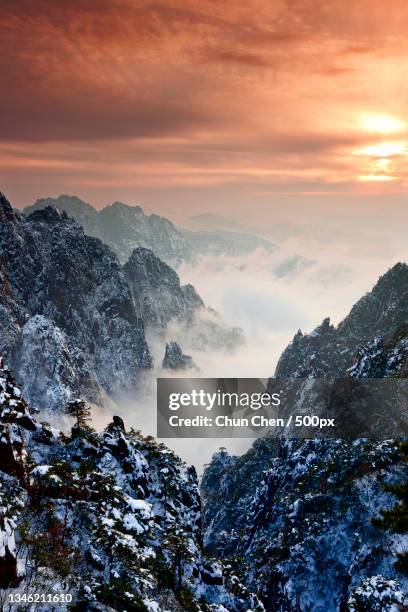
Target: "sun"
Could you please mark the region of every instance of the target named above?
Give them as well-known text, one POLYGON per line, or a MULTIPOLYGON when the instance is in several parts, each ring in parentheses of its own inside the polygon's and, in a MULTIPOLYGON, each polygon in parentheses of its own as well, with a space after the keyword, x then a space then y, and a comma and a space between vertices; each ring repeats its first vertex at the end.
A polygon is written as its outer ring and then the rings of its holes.
POLYGON ((407 143, 404 141, 399 141, 397 142, 381 142, 377 144, 367 146, 357 150, 356 152, 357 154, 375 158, 383 158, 381 159, 407 154, 407 143))
POLYGON ((393 134, 404 131, 406 128, 406 123, 397 117, 391 115, 373 114, 364 114, 360 120, 360 125, 363 130, 367 132, 386 135, 389 134, 393 134))

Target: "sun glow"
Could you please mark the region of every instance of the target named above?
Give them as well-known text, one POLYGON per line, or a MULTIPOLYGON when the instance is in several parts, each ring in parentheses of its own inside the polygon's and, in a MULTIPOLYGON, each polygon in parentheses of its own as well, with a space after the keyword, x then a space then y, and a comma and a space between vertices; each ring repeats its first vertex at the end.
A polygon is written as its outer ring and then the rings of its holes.
POLYGON ((404 131, 406 128, 406 123, 399 118, 389 115, 376 115, 365 115, 361 118, 360 123, 361 128, 367 132, 381 134, 392 134, 404 131))
POLYGON ((363 182, 386 182, 398 180, 399 176, 397 176, 400 158, 405 158, 408 154, 408 141, 385 141, 365 146, 355 151, 355 154, 365 158, 364 169, 362 174, 358 176, 358 181, 363 182))
POLYGON ((406 141, 401 141, 399 142, 384 142, 373 145, 370 145, 357 150, 357 154, 363 155, 371 157, 384 158, 400 155, 407 153, 408 147, 406 141))
POLYGON ((383 172, 388 172, 390 168, 391 162, 391 160, 386 158, 381 158, 375 161, 375 167, 379 170, 383 172))
POLYGON ((392 181, 397 180, 398 177, 387 175, 375 174, 371 174, 369 175, 360 175, 358 178, 359 181, 364 182, 369 182, 373 181, 375 182, 392 181))

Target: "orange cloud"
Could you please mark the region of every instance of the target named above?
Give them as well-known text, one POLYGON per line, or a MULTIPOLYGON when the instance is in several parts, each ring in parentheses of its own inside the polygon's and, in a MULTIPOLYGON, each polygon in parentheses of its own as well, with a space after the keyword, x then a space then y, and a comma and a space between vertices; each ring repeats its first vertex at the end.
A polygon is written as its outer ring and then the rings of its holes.
POLYGON ((405 147, 408 93, 406 84, 408 12, 406 1, 394 0, 392 11, 379 0, 344 1, 256 0, 250 5, 242 0, 192 2, 187 0, 155 1, 112 0, 57 2, 53 0, 4 0, 0 6, 1 23, 0 62, 2 77, 0 171, 6 188, 20 201, 28 197, 19 177, 26 171, 36 190, 45 191, 50 184, 75 191, 75 181, 102 200, 106 183, 119 190, 126 184, 131 195, 143 185, 155 190, 155 198, 166 198, 166 186, 182 191, 188 186, 205 195, 205 189, 228 189, 232 200, 243 190, 259 193, 302 190, 308 193, 360 189, 368 182, 397 182, 402 187, 406 178, 405 149, 390 150, 394 141, 405 147))

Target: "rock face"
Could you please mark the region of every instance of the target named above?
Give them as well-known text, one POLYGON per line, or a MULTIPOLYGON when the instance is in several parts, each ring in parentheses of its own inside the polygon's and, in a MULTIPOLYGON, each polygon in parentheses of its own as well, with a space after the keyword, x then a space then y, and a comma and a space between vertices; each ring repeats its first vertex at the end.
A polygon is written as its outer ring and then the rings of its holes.
MULTIPOLYGON (((380 278, 374 289, 360 300, 352 309, 349 315, 335 328, 326 320, 310 334, 303 335, 300 331, 282 355, 277 366, 276 376, 283 377, 291 376, 302 377, 311 375, 316 376, 340 376, 364 357, 364 350, 371 350, 369 346, 376 342, 384 357, 384 367, 395 367, 393 352, 400 354, 405 353, 405 341, 408 334, 408 268, 406 264, 399 263, 380 278)), ((376 376, 373 370, 370 376, 376 376)), ((382 375, 380 370, 377 374, 382 375)))
POLYGON ((191 369, 195 367, 192 357, 183 353, 181 348, 177 343, 172 341, 173 342, 166 343, 165 355, 162 364, 162 369, 181 370, 191 369))
POLYGON ((129 259, 123 268, 124 275, 131 289, 139 315, 143 318, 147 327, 164 329, 172 319, 181 320, 191 320, 197 310, 204 308, 204 303, 197 293, 192 285, 181 285, 178 274, 169 266, 158 258, 151 249, 137 248, 132 253, 129 259))
POLYGON ((65 215, 52 208, 38 210, 26 218, 12 210, 6 198, 0 195, 0 321, 1 325, 0 348, 12 364, 19 377, 24 381, 24 391, 35 407, 55 409, 72 393, 81 393, 92 401, 100 402, 103 393, 113 393, 130 387, 136 382, 140 369, 150 367, 151 361, 144 335, 143 323, 137 315, 131 293, 116 257, 100 240, 85 235, 82 229, 65 215))
MULTIPOLYGON (((379 442, 362 439, 352 442, 330 439, 301 440, 264 438, 256 441, 243 458, 230 457, 226 453, 216 454, 204 474, 202 485, 204 505, 204 541, 209 551, 224 558, 246 559, 239 564, 248 579, 246 584, 261 594, 266 610, 295 610, 319 612, 392 609, 392 605, 407 605, 408 582, 406 577, 398 574, 393 565, 396 551, 408 549, 408 536, 384 533, 370 523, 380 510, 396 503, 395 498, 384 490, 384 484, 408 479, 407 464, 394 441, 379 442)), ((398 264, 378 280, 374 289, 355 305, 344 321, 335 329, 327 319, 309 335, 297 333, 292 343, 284 352, 277 366, 276 376, 304 379, 288 411, 312 405, 316 377, 371 377, 406 376, 408 341, 408 312, 407 308, 408 266, 398 264)))
MULTIPOLYGON (((202 547, 200 501, 195 470, 182 462, 173 452, 133 431, 126 432, 123 421, 117 416, 100 435, 87 427, 68 437, 33 418, 9 370, 0 366, 0 587, 5 598, 17 585, 24 593, 52 592, 52 586, 58 584, 58 593, 70 593, 77 608, 91 611, 148 612, 163 610, 197 610, 243 612, 247 610, 263 610, 262 604, 240 582, 231 570, 205 556, 202 547)), ((37 608, 45 612, 49 603, 37 608)))
POLYGON ((162 261, 149 249, 138 248, 133 251, 127 263, 123 266, 123 271, 132 293, 138 313, 145 323, 146 329, 152 329, 159 333, 168 331, 177 342, 188 341, 188 346, 197 351, 206 349, 223 350, 234 350, 245 341, 241 328, 230 328, 218 313, 212 309, 207 307, 192 285, 181 285, 179 276, 175 271, 162 261))
MULTIPOLYGON (((149 249, 141 247, 133 250, 123 269, 111 249, 97 238, 86 235, 77 223, 55 207, 42 207, 51 200, 40 201, 30 215, 14 212, 5 196, 0 196, 0 349, 6 356, 24 387, 24 392, 33 407, 39 409, 62 410, 71 397, 82 396, 95 403, 102 404, 104 396, 125 392, 135 387, 141 370, 153 364, 145 338, 145 328, 153 332, 163 346, 169 333, 178 342, 182 337, 192 349, 234 350, 243 340, 242 330, 228 327, 216 312, 206 307, 192 285, 181 285, 178 274, 149 249)), ((90 206, 65 196, 57 199, 61 208, 72 207, 79 219, 96 233, 98 213, 90 206)), ((115 210, 121 219, 123 205, 110 206, 110 216, 115 210)), ((127 214, 143 215, 143 211, 125 207, 127 214)), ((157 219, 151 222, 161 225, 157 219)))

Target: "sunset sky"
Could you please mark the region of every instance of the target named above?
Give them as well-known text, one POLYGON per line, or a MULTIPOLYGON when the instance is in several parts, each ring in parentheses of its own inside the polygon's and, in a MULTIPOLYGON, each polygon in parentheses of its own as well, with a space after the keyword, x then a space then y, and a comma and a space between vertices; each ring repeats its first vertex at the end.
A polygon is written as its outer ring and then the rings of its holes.
POLYGON ((171 216, 224 209, 244 218, 249 208, 261 212, 312 205, 328 210, 350 205, 382 207, 385 201, 402 207, 408 182, 408 6, 405 0, 253 0, 147 1, 139 0, 2 0, 0 7, 2 31, 0 41, 1 110, 0 185, 16 207, 26 205, 41 196, 74 193, 100 207, 114 200, 138 203, 171 216))

